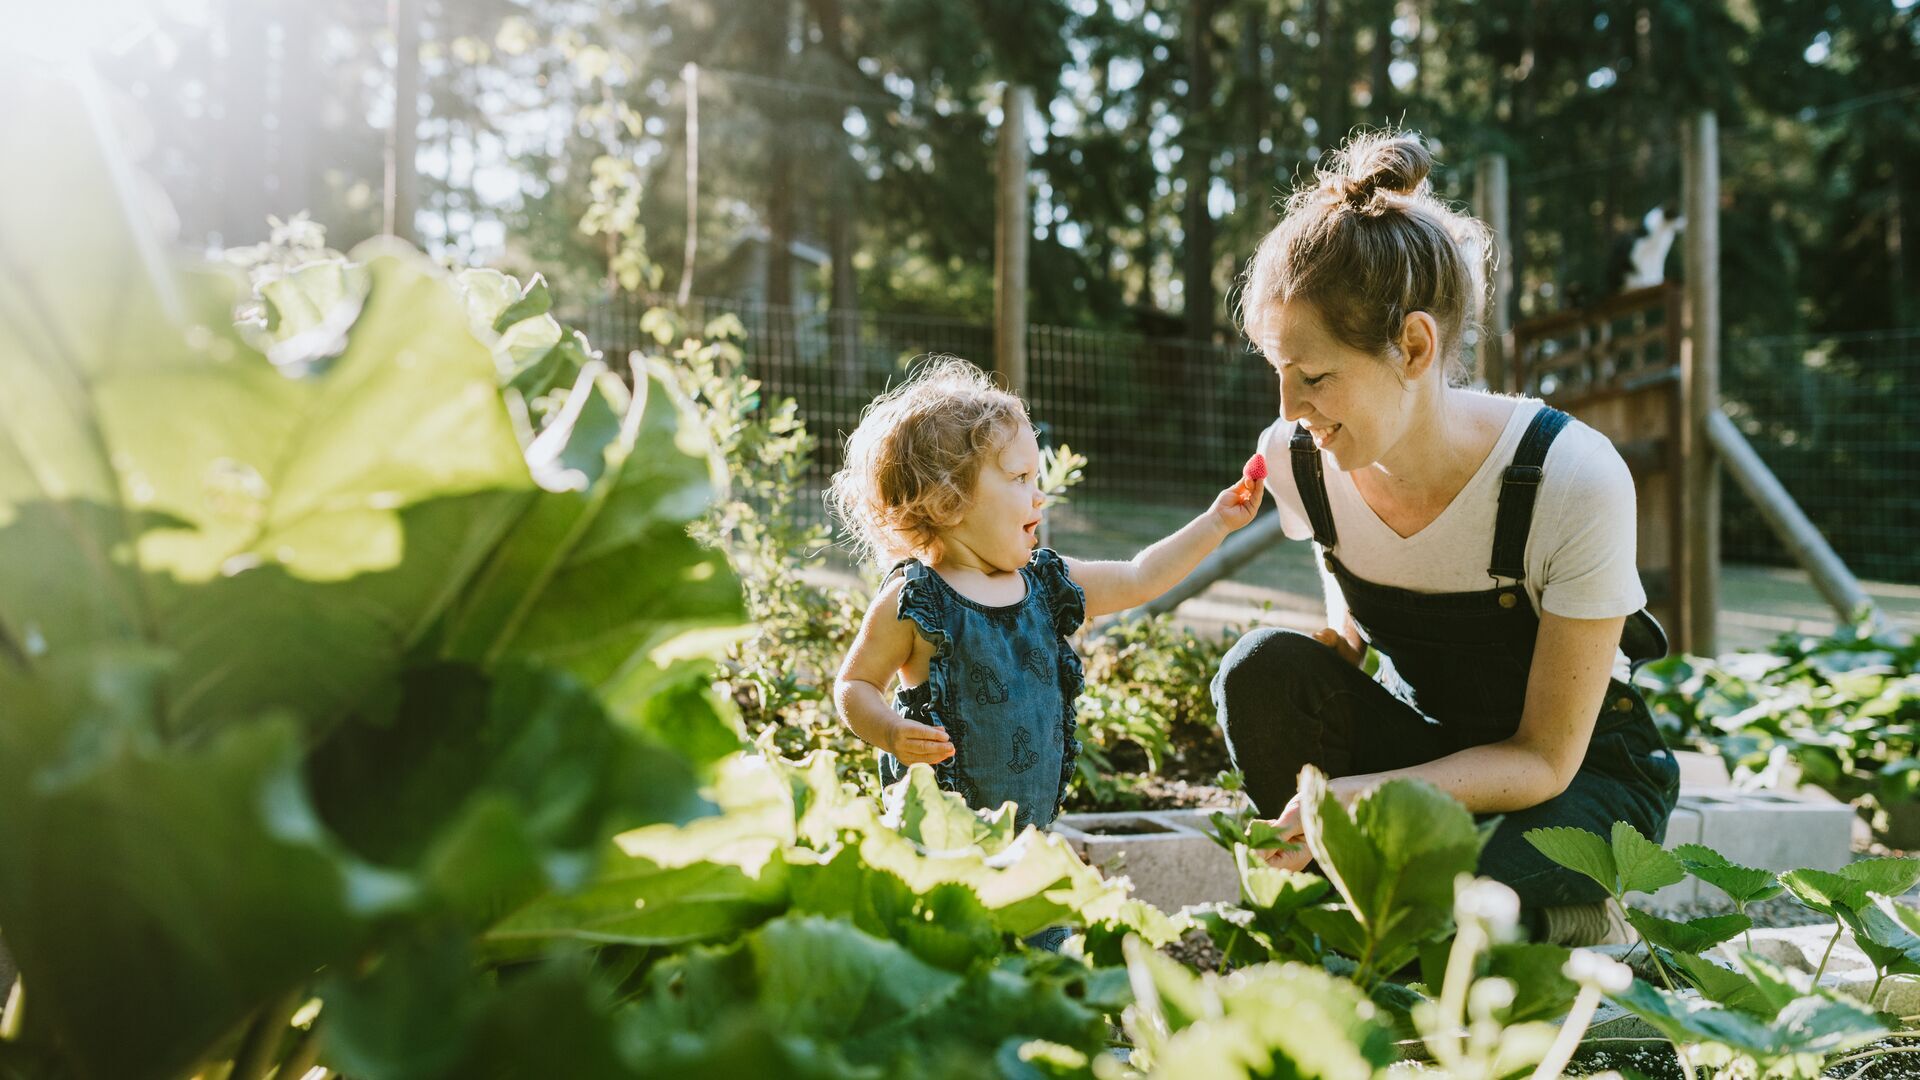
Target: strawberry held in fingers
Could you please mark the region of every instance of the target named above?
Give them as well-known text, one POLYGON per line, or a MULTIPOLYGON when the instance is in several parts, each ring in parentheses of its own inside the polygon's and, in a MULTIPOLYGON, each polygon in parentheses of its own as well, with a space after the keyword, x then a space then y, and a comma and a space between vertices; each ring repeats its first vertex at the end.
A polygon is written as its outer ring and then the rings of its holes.
POLYGON ((1237 486, 1241 495, 1240 502, 1245 503, 1253 494, 1255 487, 1266 479, 1268 470, 1263 454, 1256 452, 1248 460, 1243 468, 1243 477, 1237 486))

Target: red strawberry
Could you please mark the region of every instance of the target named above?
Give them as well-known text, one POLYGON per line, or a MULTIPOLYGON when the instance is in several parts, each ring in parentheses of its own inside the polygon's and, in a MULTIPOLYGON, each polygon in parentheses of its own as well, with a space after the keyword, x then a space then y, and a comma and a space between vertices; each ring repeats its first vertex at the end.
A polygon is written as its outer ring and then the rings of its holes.
POLYGON ((1268 475, 1268 469, 1263 454, 1256 452, 1246 463, 1243 469, 1243 480, 1249 484, 1256 482, 1264 481, 1268 475))

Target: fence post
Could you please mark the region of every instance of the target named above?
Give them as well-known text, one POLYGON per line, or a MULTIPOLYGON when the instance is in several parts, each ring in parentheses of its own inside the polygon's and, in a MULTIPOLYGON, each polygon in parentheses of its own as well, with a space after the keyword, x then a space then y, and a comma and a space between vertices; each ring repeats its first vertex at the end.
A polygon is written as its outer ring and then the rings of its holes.
POLYGON ((1026 345, 1027 316, 1028 244, 1032 226, 1028 195, 1028 155, 1026 119, 1034 98, 1029 87, 1008 83, 1003 94, 998 163, 995 330, 995 366, 1011 392, 1025 396, 1028 389, 1026 345))
POLYGON ((1512 373, 1508 359, 1511 348, 1512 242, 1510 231, 1508 164, 1504 154, 1491 153, 1478 162, 1475 190, 1475 213, 1488 227, 1493 250, 1490 254, 1493 262, 1489 307, 1479 343, 1480 375, 1485 385, 1496 392, 1520 389, 1510 384, 1512 373))
POLYGON ((1682 440, 1685 481, 1686 542, 1683 577, 1687 593, 1681 639, 1683 649, 1700 655, 1716 652, 1720 548, 1720 462, 1709 431, 1710 418, 1719 412, 1720 279, 1719 274, 1719 170, 1716 115, 1703 109, 1686 126, 1683 182, 1687 218, 1685 258, 1688 329, 1682 367, 1686 419, 1682 440))

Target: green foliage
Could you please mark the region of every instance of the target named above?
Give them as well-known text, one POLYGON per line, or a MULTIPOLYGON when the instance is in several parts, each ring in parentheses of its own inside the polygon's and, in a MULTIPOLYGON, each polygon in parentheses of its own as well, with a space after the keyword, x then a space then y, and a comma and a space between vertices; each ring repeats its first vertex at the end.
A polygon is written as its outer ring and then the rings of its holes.
POLYGON ((1652 690, 1648 700, 1672 745, 1688 745, 1718 753, 1740 771, 1773 778, 1790 762, 1804 780, 1870 812, 1878 828, 1886 829, 1890 809, 1912 801, 1920 790, 1920 643, 1904 631, 1878 630, 1864 622, 1826 637, 1784 636, 1770 652, 1726 654, 1718 658, 1672 657, 1649 666, 1641 678, 1652 690))
MULTIPOLYGON (((658 692, 704 669, 699 640, 738 622, 739 592, 723 561, 685 534, 711 493, 712 464, 670 388, 641 372, 630 386, 587 369, 536 427, 508 366, 540 304, 535 288, 475 324, 471 297, 412 251, 381 243, 310 271, 263 259, 259 322, 236 328, 237 282, 225 274, 141 259, 151 240, 116 213, 109 168, 69 95, 39 86, 24 94, 70 198, 0 203, 0 233, 47 254, 1 278, 0 379, 9 385, 0 414, 0 723, 0 920, 32 1001, 5 1052, 56 1063, 46 1071, 82 1076, 174 1075, 230 1055, 237 1032, 270 1049, 291 1038, 282 1002, 368 977, 405 989, 416 965, 441 964, 444 1001, 545 1002, 560 1032, 574 997, 547 993, 545 973, 482 990, 492 973, 461 960, 475 932, 531 899, 580 887, 607 860, 612 832, 706 813, 694 766, 666 744, 729 728, 712 706, 682 695, 673 724, 651 709, 658 692)), ((426 1037, 394 1049, 381 1071, 399 1072, 426 1037)))
POLYGON ((1308 916, 1318 933, 1343 938, 1334 943, 1360 962, 1356 980, 1364 986, 1410 961, 1423 941, 1445 932, 1450 923, 1455 877, 1472 872, 1487 835, 1459 803, 1420 781, 1393 780, 1356 799, 1350 812, 1328 791, 1325 778, 1314 769, 1303 770, 1300 794, 1306 840, 1316 859, 1348 905, 1347 913, 1308 916))
POLYGON ((1239 636, 1239 629, 1227 626, 1214 635, 1202 635, 1164 615, 1115 621, 1087 640, 1084 647, 1087 680, 1077 713, 1082 751, 1078 764, 1078 781, 1085 800, 1097 807, 1122 807, 1130 801, 1128 773, 1159 773, 1171 758, 1179 760, 1183 774, 1206 774, 1223 762, 1209 685, 1220 658, 1239 636))

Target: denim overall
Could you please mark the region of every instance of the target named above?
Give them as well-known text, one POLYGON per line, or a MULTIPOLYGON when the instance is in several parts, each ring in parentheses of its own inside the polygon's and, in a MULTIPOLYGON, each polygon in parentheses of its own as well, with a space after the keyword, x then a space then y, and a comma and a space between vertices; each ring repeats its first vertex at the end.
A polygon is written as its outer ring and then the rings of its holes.
MULTIPOLYGON (((1076 701, 1083 684, 1082 665, 1067 638, 1084 622, 1084 595, 1054 550, 1041 548, 1020 572, 1027 590, 1021 602, 996 608, 962 596, 924 563, 907 559, 893 569, 906 577, 899 599, 899 618, 913 620, 921 635, 937 647, 924 682, 896 693, 894 705, 906 718, 945 729, 956 753, 934 767, 940 786, 961 795, 970 807, 993 810, 1009 799, 1017 805, 1017 826, 1050 827, 1063 801, 1080 746, 1074 735, 1076 701)), ((881 753, 882 782, 892 785, 907 772, 897 758, 881 753)))
MULTIPOLYGON (((1354 621, 1380 659, 1378 682, 1325 646, 1299 633, 1269 629, 1248 634, 1229 653, 1212 687, 1230 753, 1260 814, 1277 816, 1295 792, 1298 768, 1311 762, 1333 777, 1405 768, 1513 736, 1519 726, 1539 624, 1524 587, 1524 553, 1544 461, 1552 441, 1571 418, 1544 406, 1533 420, 1503 477, 1489 572, 1497 587, 1475 592, 1421 593, 1364 581, 1340 563, 1320 453, 1306 432, 1297 430, 1290 445, 1294 474, 1325 565, 1338 582, 1354 621)), ((1539 806, 1504 814, 1481 856, 1479 871, 1514 888, 1526 909, 1602 900, 1598 883, 1548 860, 1522 838, 1529 829, 1572 825, 1607 836, 1615 820, 1625 820, 1653 841, 1661 840, 1678 794, 1678 767, 1654 726, 1648 706, 1630 684, 1612 679, 1582 765, 1566 790, 1539 806)), ((1639 640, 1625 642, 1636 662, 1652 658, 1639 640)), ((1629 629, 1658 625, 1637 615, 1629 629)))

